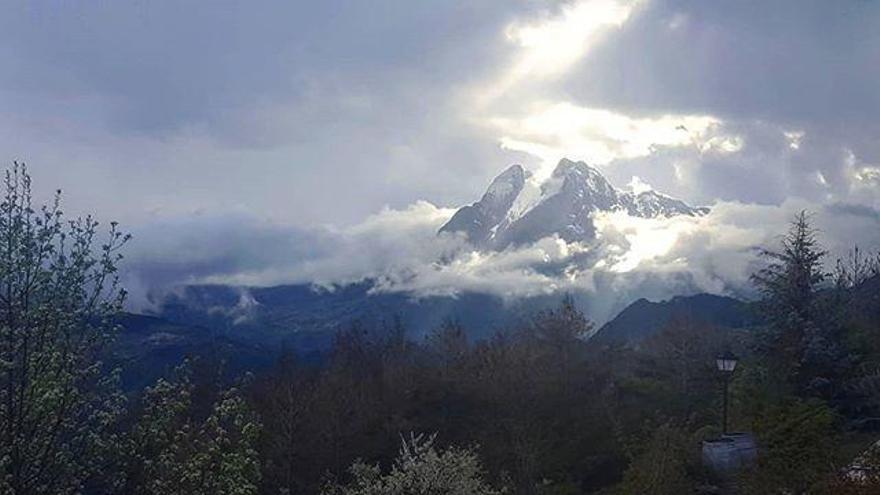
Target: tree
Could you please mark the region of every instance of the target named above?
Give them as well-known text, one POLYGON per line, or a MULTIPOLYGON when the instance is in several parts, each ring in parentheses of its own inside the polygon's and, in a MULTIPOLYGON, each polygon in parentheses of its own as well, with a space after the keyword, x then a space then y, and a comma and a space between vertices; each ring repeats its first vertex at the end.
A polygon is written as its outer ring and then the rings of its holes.
POLYGON ((715 358, 723 346, 722 341, 732 340, 731 330, 720 329, 684 315, 673 317, 661 331, 645 340, 640 350, 631 359, 636 367, 631 378, 622 382, 635 415, 644 417, 647 411, 652 411, 661 417, 661 421, 673 417, 689 421, 710 421, 718 409, 714 403, 719 391, 718 373, 715 367, 715 358))
POLYGON ((144 393, 143 410, 129 438, 130 450, 134 454, 129 461, 127 483, 124 493, 159 495, 174 494, 201 495, 256 495, 260 476, 260 467, 256 448, 261 426, 236 387, 221 392, 205 418, 200 418, 192 400, 196 392, 190 377, 190 368, 184 364, 173 382, 162 379, 144 393))
POLYGON ((431 353, 433 357, 441 362, 443 368, 450 368, 454 365, 459 364, 462 359, 466 356, 470 348, 465 329, 459 322, 452 319, 447 319, 442 324, 427 335, 425 339, 425 343, 427 348, 431 353))
POLYGON ((250 391, 249 396, 262 421, 261 435, 259 444, 262 463, 261 492, 266 493, 288 494, 309 493, 308 474, 309 470, 318 471, 324 466, 314 466, 322 459, 316 459, 314 444, 309 438, 314 431, 309 422, 314 414, 315 386, 314 373, 299 364, 294 353, 285 347, 273 371, 259 378, 250 391))
POLYGON ((594 328, 593 323, 586 318, 584 314, 577 309, 572 295, 565 295, 557 308, 540 312, 532 323, 532 330, 535 337, 559 349, 566 349, 571 343, 587 337, 591 334, 594 328))
POLYGON ((559 377, 563 378, 562 382, 563 386, 571 386, 571 371, 576 365, 584 345, 584 339, 592 333, 594 325, 575 305, 573 298, 569 294, 565 295, 557 308, 539 312, 527 327, 523 329, 520 338, 539 354, 533 358, 537 361, 536 365, 545 365, 554 368, 559 377))
POLYGON ((880 275, 880 252, 874 257, 865 255, 863 251, 857 246, 854 246, 847 254, 844 258, 838 258, 833 275, 836 288, 841 289, 848 289, 859 286, 871 278, 880 275))
POLYGON ((434 446, 435 436, 411 435, 409 439, 403 439, 400 453, 389 473, 384 475, 378 466, 357 462, 349 468, 353 479, 349 485, 328 484, 321 493, 325 495, 492 495, 504 493, 493 488, 484 481, 484 473, 477 456, 473 451, 453 447, 438 450, 434 446))
POLYGON ((769 261, 767 265, 751 277, 768 303, 765 307, 776 320, 786 320, 793 317, 803 321, 809 320, 812 316, 814 298, 816 290, 826 277, 822 267, 822 259, 826 253, 820 246, 816 230, 811 226, 809 216, 806 211, 801 211, 795 217, 787 234, 782 238, 780 251, 764 249, 760 254, 769 261))
POLYGON ((565 297, 557 308, 543 311, 513 331, 477 345, 469 359, 472 363, 466 368, 471 376, 470 400, 477 404, 486 421, 473 435, 484 446, 483 453, 487 463, 494 472, 507 471, 518 493, 545 493, 589 476, 601 461, 594 456, 584 455, 584 445, 595 444, 604 433, 601 422, 596 420, 597 402, 592 400, 598 376, 588 367, 587 346, 582 337, 589 334, 593 324, 574 306, 571 297, 565 297))
POLYGON ((833 410, 820 400, 812 399, 806 401, 794 399, 764 410, 760 417, 754 418, 752 428, 757 437, 762 449, 755 466, 744 473, 740 482, 743 493, 814 493, 833 475, 838 462, 836 431, 834 423, 838 420, 833 410))
POLYGON ((89 216, 67 222, 60 207, 60 190, 52 203, 35 210, 32 204, 31 179, 24 165, 15 164, 5 174, 5 194, 0 205, 0 493, 39 494, 76 493, 93 483, 105 464, 111 460, 111 448, 117 441, 113 428, 122 409, 123 400, 116 387, 116 374, 105 369, 99 358, 115 332, 114 318, 121 309, 125 294, 118 286, 116 264, 121 258, 119 251, 129 238, 112 223, 104 241, 98 241, 98 223, 89 216))
POLYGON ((696 453, 693 446, 696 442, 682 430, 665 423, 655 430, 652 437, 641 454, 633 462, 624 474, 624 479, 614 492, 622 495, 652 495, 694 493, 697 484, 696 479, 691 473, 697 464, 696 453))
POLYGON ((827 493, 835 495, 868 495, 880 493, 880 442, 876 442, 835 473, 822 488, 825 489, 820 493, 827 493))
POLYGON ((780 251, 765 250, 761 253, 768 261, 767 265, 751 277, 763 296, 762 307, 770 324, 760 344, 764 355, 773 359, 787 377, 795 379, 802 387, 816 389, 829 383, 829 377, 842 362, 840 350, 834 331, 835 322, 828 308, 824 307, 817 293, 828 275, 823 271, 822 260, 826 253, 820 245, 816 230, 811 226, 808 213, 802 211, 796 215, 787 234, 782 238, 780 251))

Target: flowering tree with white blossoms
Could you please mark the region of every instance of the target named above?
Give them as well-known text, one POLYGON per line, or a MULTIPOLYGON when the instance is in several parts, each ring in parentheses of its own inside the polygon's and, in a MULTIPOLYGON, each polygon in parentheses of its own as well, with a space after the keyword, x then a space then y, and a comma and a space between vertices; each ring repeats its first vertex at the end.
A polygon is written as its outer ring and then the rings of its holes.
POLYGON ((389 473, 383 475, 379 467, 361 462, 356 463, 349 469, 354 481, 347 485, 330 484, 321 492, 325 495, 497 495, 505 492, 492 488, 484 479, 484 472, 477 455, 471 450, 452 447, 445 449, 438 449, 434 447, 435 436, 411 435, 409 439, 403 440, 399 455, 389 473))
POLYGON ((32 205, 31 180, 25 167, 16 163, 5 175, 5 193, 0 201, 0 493, 33 494, 55 494, 78 493, 91 484, 113 459, 112 447, 118 443, 115 425, 122 411, 123 399, 118 391, 115 373, 105 368, 100 359, 115 330, 115 317, 122 308, 125 292, 118 287, 116 263, 122 258, 118 251, 130 237, 119 232, 114 222, 103 236, 98 233, 98 223, 91 216, 66 221, 60 207, 60 190, 50 204, 37 208, 32 205))

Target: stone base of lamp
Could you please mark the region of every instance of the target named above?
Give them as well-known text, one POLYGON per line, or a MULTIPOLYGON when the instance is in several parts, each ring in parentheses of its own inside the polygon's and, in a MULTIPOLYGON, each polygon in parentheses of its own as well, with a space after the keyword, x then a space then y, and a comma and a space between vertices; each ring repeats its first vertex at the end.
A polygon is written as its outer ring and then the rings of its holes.
POLYGON ((757 457, 757 447, 754 437, 749 433, 728 433, 715 439, 704 441, 702 445, 702 458, 704 465, 720 476, 729 475, 754 462, 757 457))

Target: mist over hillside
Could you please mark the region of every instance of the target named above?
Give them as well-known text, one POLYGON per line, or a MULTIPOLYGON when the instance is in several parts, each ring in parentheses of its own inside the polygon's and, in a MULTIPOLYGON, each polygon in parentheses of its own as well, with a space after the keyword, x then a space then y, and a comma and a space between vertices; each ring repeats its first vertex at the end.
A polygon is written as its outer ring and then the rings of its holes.
MULTIPOLYGON (((225 285, 241 299, 223 303, 222 312, 239 311, 246 315, 252 291, 293 285, 316 294, 346 294, 346 287, 361 287, 376 300, 355 298, 366 316, 386 303, 388 315, 424 300, 427 316, 413 319, 418 334, 445 317, 471 318, 458 300, 478 295, 501 307, 519 306, 541 307, 570 293, 595 322, 605 323, 638 298, 662 301, 674 296, 708 293, 748 300, 756 296, 749 277, 756 268, 755 252, 776 238, 775 229, 784 229, 788 214, 810 206, 794 199, 779 207, 717 202, 711 208, 694 206, 652 190, 629 191, 615 188, 597 170, 583 163, 562 159, 551 176, 538 183, 523 167, 512 166, 498 176, 478 202, 456 209, 440 209, 424 201, 400 211, 387 209, 347 229, 301 229, 263 222, 248 222, 246 218, 154 226, 167 234, 159 244, 149 242, 155 234, 147 232, 145 241, 133 250, 126 278, 132 294, 130 308, 160 314, 166 300, 188 300, 188 285, 225 285), (175 252, 189 253, 185 259, 174 259, 175 252)), ((871 245, 876 239, 878 218, 868 210, 836 204, 816 212, 817 227, 828 237, 829 258, 843 257, 853 245, 871 245)), ((192 301, 199 311, 204 311, 204 302, 192 301)))

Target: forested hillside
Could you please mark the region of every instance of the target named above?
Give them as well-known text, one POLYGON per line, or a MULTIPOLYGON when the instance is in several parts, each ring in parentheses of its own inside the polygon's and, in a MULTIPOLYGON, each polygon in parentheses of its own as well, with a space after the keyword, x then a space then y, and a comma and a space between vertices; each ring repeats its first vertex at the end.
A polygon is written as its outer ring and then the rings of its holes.
MULTIPOLYGON (((767 246, 753 280, 762 297, 755 305, 756 317, 710 320, 715 310, 645 313, 644 332, 630 332, 627 339, 589 338, 596 328, 570 299, 474 341, 457 321, 446 321, 424 337, 410 338, 401 320, 349 324, 333 337, 329 352, 320 360, 304 359, 291 349, 276 355, 265 349, 233 346, 209 331, 121 313, 125 295, 116 278, 128 238, 114 223, 105 232, 91 217, 66 222, 58 201, 40 209, 31 205, 30 178, 18 165, 7 174, 5 198, 0 207, 0 330, 0 494, 94 493, 171 494, 511 494, 878 493, 880 468, 863 455, 861 476, 850 477, 852 461, 880 437, 880 281, 878 258, 858 250, 830 267, 808 213, 797 215, 778 246, 767 246), (714 359, 724 351, 740 356, 730 387, 732 430, 754 433, 759 449, 758 461, 727 479, 705 468, 699 456, 701 441, 720 435, 721 382, 714 359), (203 347, 248 353, 265 365, 248 369, 225 353, 189 352, 203 347), (163 338, 165 353, 140 353, 154 341, 163 338), (134 355, 144 361, 120 375, 134 355), (178 355, 198 356, 175 362, 178 355)), ((737 303, 715 298, 713 308, 736 308, 737 303)))

